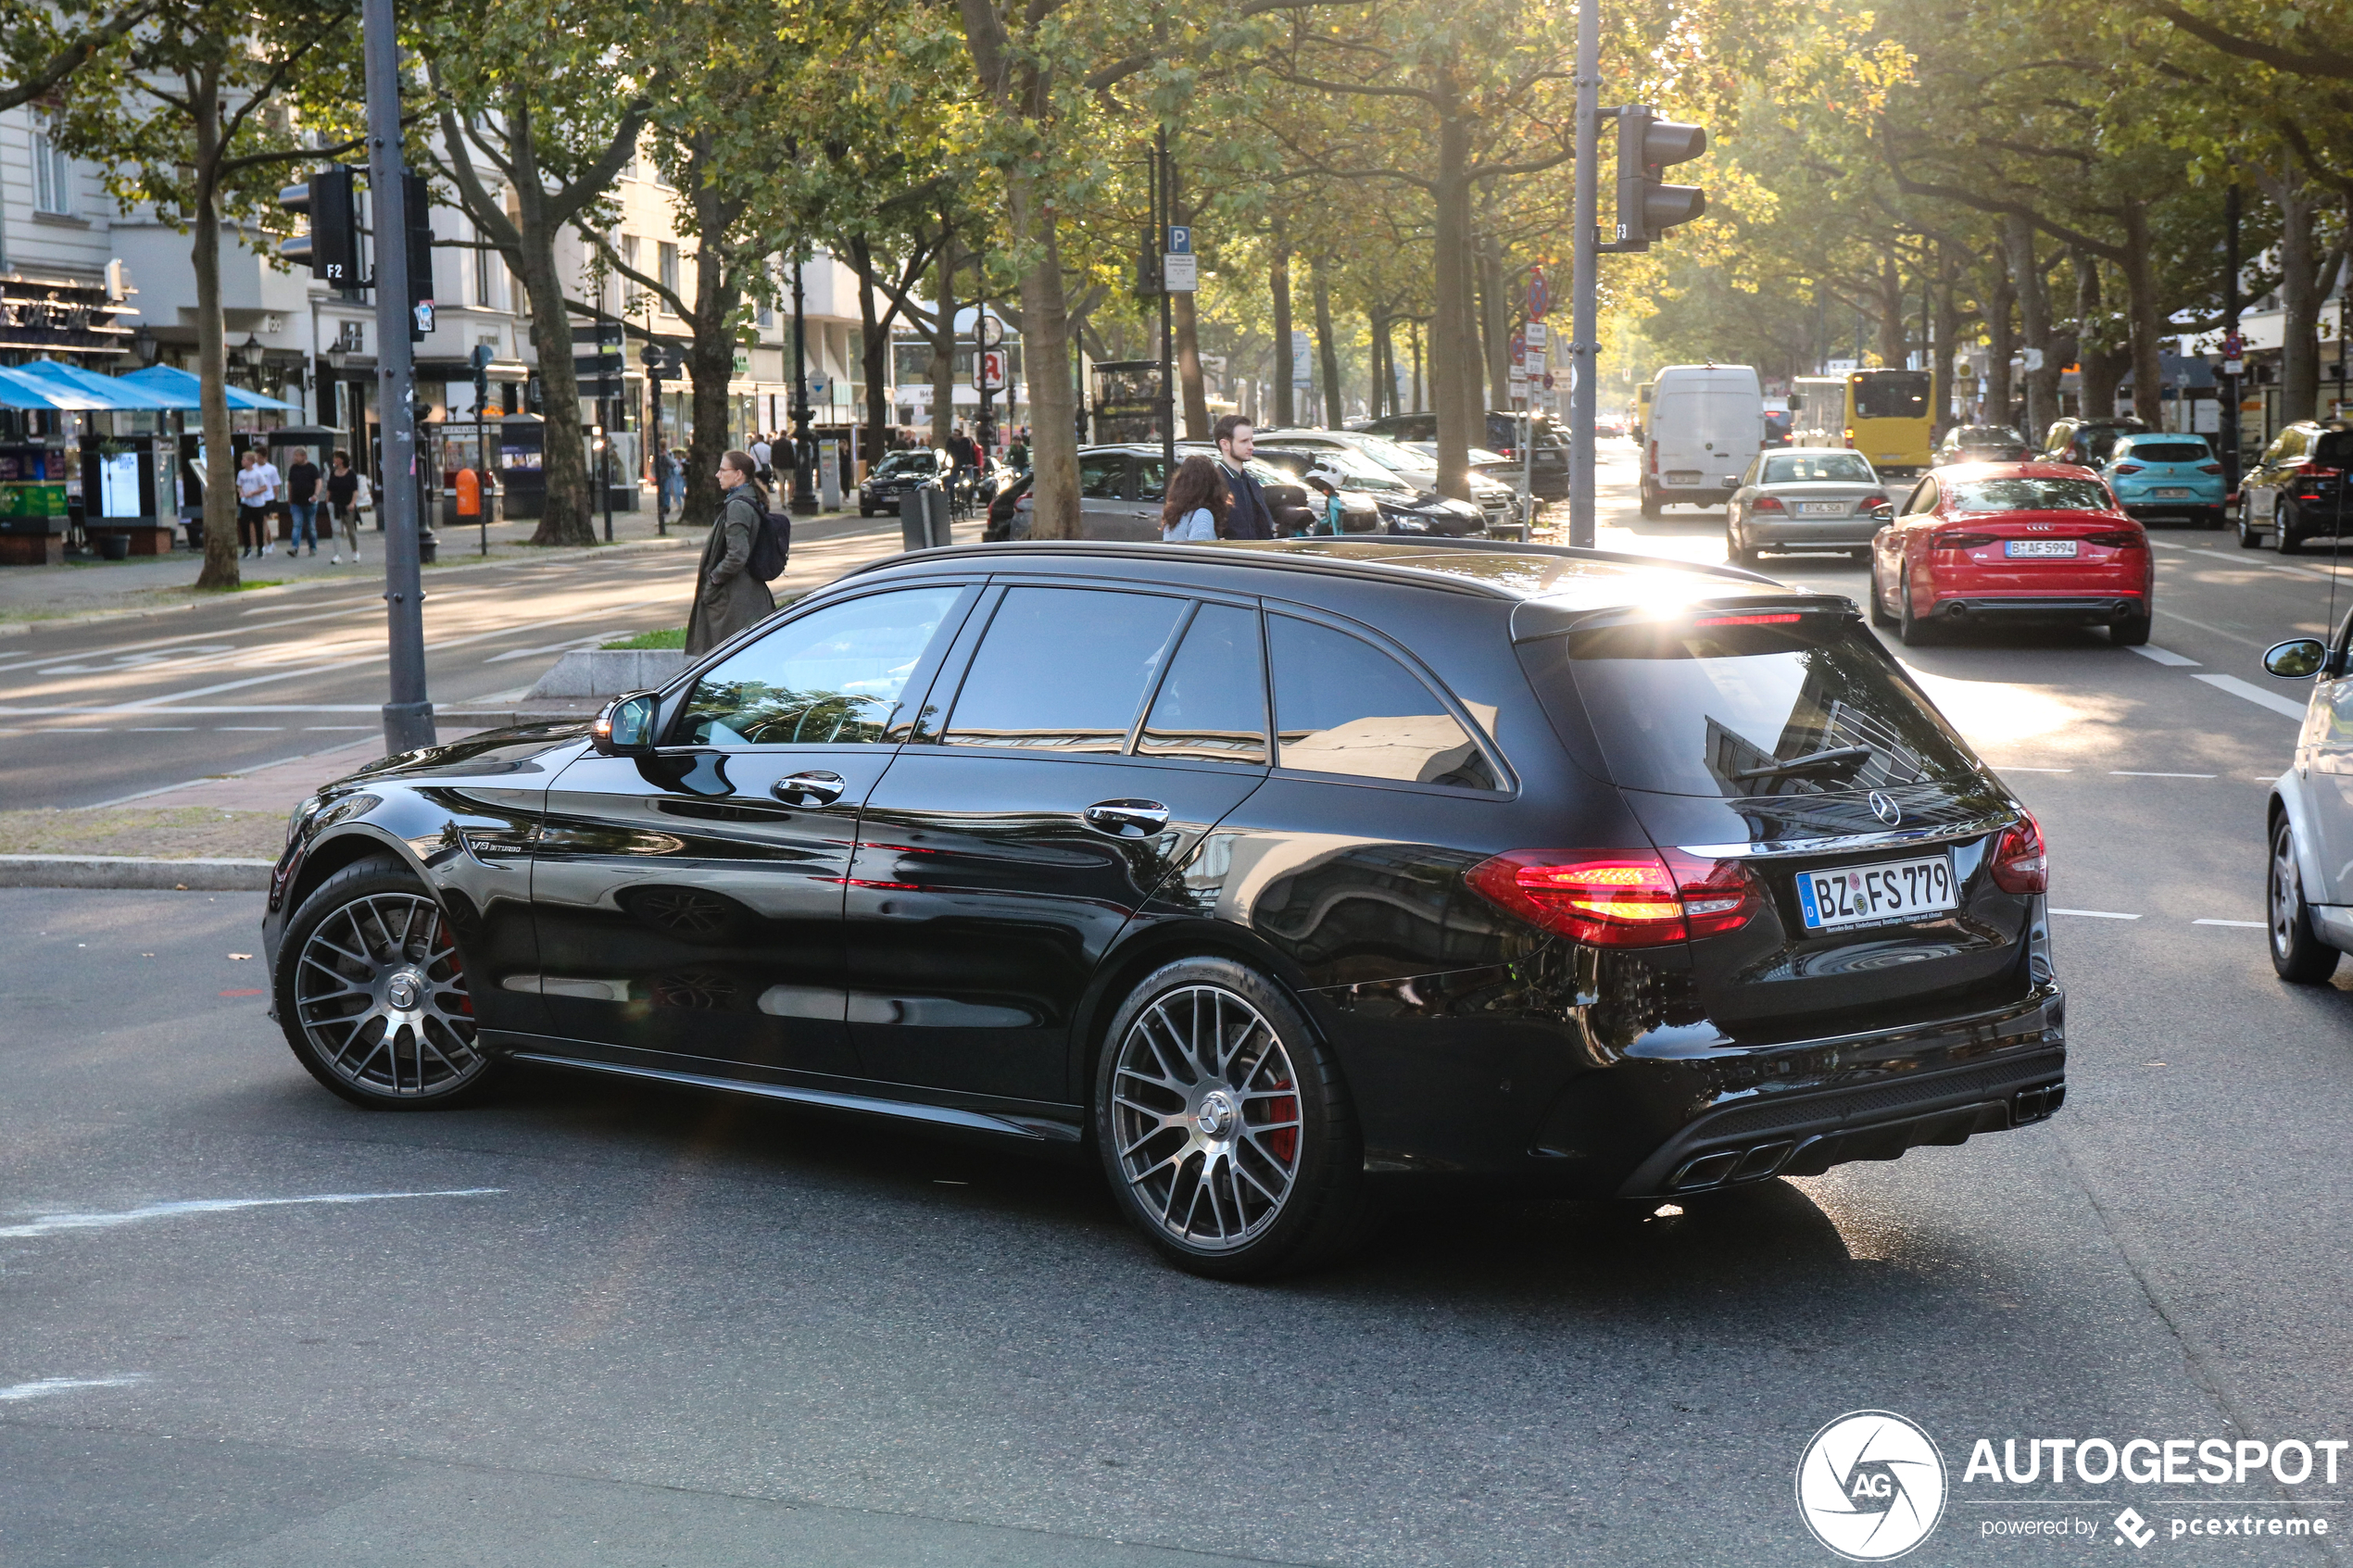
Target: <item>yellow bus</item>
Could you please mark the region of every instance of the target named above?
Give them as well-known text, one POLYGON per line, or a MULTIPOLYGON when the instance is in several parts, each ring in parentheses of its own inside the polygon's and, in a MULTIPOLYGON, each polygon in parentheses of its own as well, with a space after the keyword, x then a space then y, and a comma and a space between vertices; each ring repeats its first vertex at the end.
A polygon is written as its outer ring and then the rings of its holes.
POLYGON ((1800 377, 1793 382, 1792 441, 1793 445, 1843 447, 1861 452, 1880 472, 1922 472, 1931 464, 1932 379, 1930 371, 1875 368, 1823 377, 1800 377))
POLYGON ((1655 377, 1638 385, 1636 392, 1636 405, 1629 434, 1638 446, 1647 441, 1655 383, 1655 377))

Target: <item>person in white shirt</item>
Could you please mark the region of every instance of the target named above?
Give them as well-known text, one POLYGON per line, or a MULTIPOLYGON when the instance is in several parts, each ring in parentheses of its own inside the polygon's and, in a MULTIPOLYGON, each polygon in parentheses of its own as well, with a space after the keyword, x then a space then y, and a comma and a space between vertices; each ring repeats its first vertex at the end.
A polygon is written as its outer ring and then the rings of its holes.
POLYGON ((257 452, 249 451, 243 455, 237 480, 240 556, 268 557, 272 551, 268 535, 268 507, 274 501, 281 478, 278 470, 257 452))

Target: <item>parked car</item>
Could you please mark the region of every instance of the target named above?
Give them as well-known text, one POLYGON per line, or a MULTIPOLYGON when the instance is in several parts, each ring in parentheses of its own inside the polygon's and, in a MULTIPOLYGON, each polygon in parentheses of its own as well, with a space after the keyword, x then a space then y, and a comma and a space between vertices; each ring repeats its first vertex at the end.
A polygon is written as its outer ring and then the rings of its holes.
POLYGON ((2305 540, 2315 535, 2340 536, 2344 531, 2346 504, 2345 475, 2353 465, 2353 431, 2340 423, 2298 422, 2284 427, 2252 470, 2241 477, 2235 522, 2241 546, 2253 548, 2270 535, 2282 554, 2298 554, 2305 540))
POLYGON ((908 448, 887 453, 874 467, 859 487, 859 505, 861 517, 897 511, 902 492, 924 484, 940 483, 951 467, 947 452, 936 449, 908 448))
POLYGON ((2121 646, 2145 644, 2150 633, 2153 596, 2152 556, 2143 526, 2121 510, 2102 480, 2074 465, 2040 462, 1967 465, 1936 470, 1920 480, 1892 523, 1873 543, 1871 613, 1876 624, 1898 627, 1902 641, 1917 646, 1941 629, 2029 621, 2100 624, 2121 646))
POLYGON ((1891 521, 1893 506, 1870 463, 1858 453, 1837 448, 1784 448, 1761 453, 1752 460, 1727 507, 1727 553, 1736 564, 1754 565, 1764 549, 1838 547, 1867 557, 1873 536, 1891 521))
POLYGON ((2264 667, 2274 676, 2309 683, 2306 716, 2292 765, 2272 783, 2267 811, 2267 924, 2271 959, 2278 976, 2294 984, 2317 985, 2332 977, 2345 950, 2353 950, 2353 859, 2345 852, 2353 843, 2353 800, 2337 782, 2353 771, 2353 729, 2344 718, 2353 704, 2353 617, 2347 615, 2327 641, 2305 636, 2276 645, 2264 655, 2264 667))
POLYGON ((2013 428, 1996 425, 1957 425, 1946 431, 1932 454, 1931 467, 1940 468, 1961 463, 2029 460, 2034 456, 2022 437, 2013 428))
POLYGON ((1344 444, 1294 445, 1284 438, 1262 437, 1255 447, 1257 458, 1295 473, 1310 487, 1319 479, 1331 489, 1370 498, 1376 507, 1382 532, 1462 537, 1484 533, 1488 520, 1478 507, 1416 486, 1371 458, 1344 444))
MULTIPOLYGON (((1568 446, 1566 430, 1547 415, 1538 414, 1533 422, 1534 475, 1533 493, 1542 500, 1567 499, 1569 481, 1568 446)), ((1419 411, 1368 420, 1361 427, 1364 431, 1403 442, 1436 442, 1438 419, 1434 412, 1419 411)), ((1485 446, 1510 458, 1518 458, 1520 420, 1509 411, 1487 411, 1485 446)))
MULTIPOLYGON (((1365 431, 1277 429, 1255 433, 1258 445, 1308 450, 1348 448, 1375 462, 1426 496, 1433 498, 1440 495, 1434 447, 1427 453, 1411 445, 1365 431)), ((1513 487, 1479 471, 1474 463, 1467 476, 1471 503, 1480 511, 1483 527, 1498 527, 1516 521, 1513 487)))
MULTIPOLYGON (((1158 542, 1164 490, 1166 459, 1156 442, 1084 446, 1078 449, 1081 538, 1158 542)), ((1261 484, 1279 533, 1303 531, 1310 518, 1320 514, 1320 498, 1313 507, 1297 476, 1254 459, 1250 469, 1261 484)), ((985 541, 1030 539, 1034 501, 1029 476, 1024 476, 1000 533, 994 503, 985 541)), ((1197 453, 1216 458, 1215 448, 1206 444, 1178 443, 1177 460, 1197 453)))
POLYGON ((2097 470, 2125 510, 2139 519, 2181 518, 2206 528, 2220 528, 2224 522, 2227 491, 2222 466, 2204 438, 2196 434, 2139 433, 2119 435, 2111 441, 2108 458, 2097 470))
MULTIPOLYGON (((1513 504, 1508 520, 1523 523, 1530 521, 1542 501, 1532 490, 1524 495, 1516 489, 1527 476, 1524 461, 1487 448, 1475 446, 1466 449, 1470 470, 1511 490, 1513 504)), ((1399 445, 1421 454, 1434 468, 1437 452, 1436 442, 1399 442, 1399 445)))
POLYGON ((2135 417, 2067 418, 2054 422, 2046 432, 2040 460, 2096 469, 2106 458, 2119 435, 2145 433, 2149 427, 2135 417))
POLYGON ((987 509, 983 537, 986 542, 1000 542, 1028 536, 1026 525, 1017 534, 1014 530, 1019 503, 1029 495, 1034 475, 1029 471, 1007 469, 1005 476, 997 487, 987 509))
POLYGON ((1639 482, 1642 516, 1657 519, 1668 504, 1713 506, 1726 504, 1739 484, 1739 477, 1764 445, 1765 427, 1761 383, 1753 366, 1669 366, 1655 374, 1644 461, 1639 482))
POLYGON ((272 874, 262 934, 275 1014, 298 1061, 329 1091, 371 1110, 453 1107, 479 1095, 511 1062, 736 1095, 1100 1168, 1129 1222, 1174 1264, 1243 1278, 1303 1267, 1350 1248, 1384 1198, 1437 1200, 1469 1188, 1653 1203, 1996 1133, 2049 1117, 2065 1098, 2064 999, 2047 938, 2045 848, 2033 818, 1929 706, 1845 600, 1728 570, 1535 547, 1378 538, 1182 546, 1057 542, 948 547, 883 559, 819 590, 594 721, 497 731, 373 762, 302 803, 272 874))

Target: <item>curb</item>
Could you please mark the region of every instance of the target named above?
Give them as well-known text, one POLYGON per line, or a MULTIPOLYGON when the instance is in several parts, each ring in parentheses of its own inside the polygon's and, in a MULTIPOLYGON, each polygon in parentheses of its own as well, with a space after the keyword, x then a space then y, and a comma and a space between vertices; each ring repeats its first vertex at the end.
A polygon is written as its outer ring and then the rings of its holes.
POLYGON ((273 861, 242 859, 206 859, 176 860, 140 857, 0 855, 0 887, 50 887, 134 890, 267 891, 273 861))

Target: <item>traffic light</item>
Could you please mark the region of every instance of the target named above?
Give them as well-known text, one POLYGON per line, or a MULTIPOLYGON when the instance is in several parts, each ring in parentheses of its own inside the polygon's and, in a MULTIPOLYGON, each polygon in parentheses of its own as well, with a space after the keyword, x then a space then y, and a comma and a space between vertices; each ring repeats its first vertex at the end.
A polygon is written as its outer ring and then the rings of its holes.
POLYGON ((409 314, 412 341, 422 341, 431 328, 435 296, 433 264, 429 183, 422 175, 404 173, 403 213, 406 233, 409 314))
POLYGON ((1701 217, 1705 208, 1705 194, 1699 186, 1663 183, 1658 175, 1665 166, 1690 160, 1707 150, 1707 135, 1704 127, 1662 119, 1647 106, 1629 106, 1619 109, 1617 250, 1643 250, 1667 229, 1701 217))
POLYGON ((355 289, 363 285, 359 271, 359 231, 352 169, 335 165, 310 176, 307 182, 283 188, 279 204, 287 211, 308 218, 308 232, 282 242, 278 254, 292 263, 308 266, 313 276, 339 289, 355 289))

